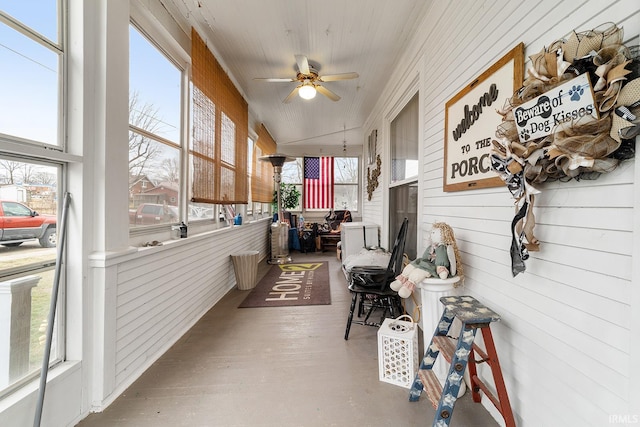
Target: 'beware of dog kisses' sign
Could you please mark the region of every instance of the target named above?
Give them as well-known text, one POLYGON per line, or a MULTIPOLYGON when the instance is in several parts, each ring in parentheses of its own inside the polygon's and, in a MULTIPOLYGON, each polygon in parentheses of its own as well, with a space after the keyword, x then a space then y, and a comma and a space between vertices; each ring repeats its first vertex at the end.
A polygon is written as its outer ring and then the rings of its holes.
POLYGON ((570 123, 578 119, 587 120, 591 117, 598 119, 598 111, 594 104, 593 92, 588 75, 585 73, 521 105, 514 110, 514 117, 520 141, 525 142, 552 134, 556 128, 564 123, 570 123))

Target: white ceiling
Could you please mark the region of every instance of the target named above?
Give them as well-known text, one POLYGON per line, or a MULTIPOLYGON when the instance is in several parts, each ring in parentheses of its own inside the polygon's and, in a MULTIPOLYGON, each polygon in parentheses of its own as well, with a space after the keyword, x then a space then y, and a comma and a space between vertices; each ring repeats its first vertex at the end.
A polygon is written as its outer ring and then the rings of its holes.
POLYGON ((263 122, 280 147, 301 145, 315 148, 324 145, 341 145, 346 138, 348 145, 361 145, 363 136, 362 126, 371 112, 395 65, 427 9, 429 0, 325 0, 321 2, 305 0, 160 0, 183 28, 193 25, 207 42, 219 61, 228 72, 248 101, 250 112, 258 123, 263 122), (358 72, 358 79, 322 83, 342 98, 336 103, 318 93, 314 99, 307 101, 297 97, 287 105, 282 102, 296 86, 297 82, 259 82, 253 78, 271 77, 294 78, 297 70, 295 54, 307 55, 310 63, 319 65, 319 75, 358 72))

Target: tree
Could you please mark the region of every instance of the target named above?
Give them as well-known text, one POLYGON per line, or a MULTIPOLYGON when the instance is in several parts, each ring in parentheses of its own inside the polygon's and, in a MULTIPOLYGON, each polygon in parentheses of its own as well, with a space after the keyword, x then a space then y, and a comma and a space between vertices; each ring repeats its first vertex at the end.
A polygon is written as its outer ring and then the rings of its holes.
POLYGON ((129 117, 130 127, 134 130, 129 132, 129 175, 134 182, 140 177, 144 176, 148 167, 160 154, 160 149, 155 141, 148 137, 146 133, 152 134, 160 129, 161 123, 158 117, 158 110, 151 104, 147 103, 141 106, 137 90, 130 94, 129 105, 129 117))
POLYGON ((177 183, 179 182, 179 171, 180 171, 178 159, 174 158, 166 158, 161 161, 160 166, 161 170, 160 173, 160 177, 162 181, 177 183))
POLYGON ((24 164, 24 163, 7 160, 0 161, 0 166, 6 171, 5 178, 6 184, 15 184, 17 180, 20 171, 24 164))
POLYGON ((281 174, 282 178, 282 182, 289 183, 299 183, 303 182, 302 169, 303 158, 297 158, 296 161, 285 162, 282 168, 282 172, 281 174))
POLYGON ((358 183, 358 159, 354 157, 342 157, 336 159, 334 170, 334 178, 336 183, 358 183))
POLYGON ((36 184, 51 185, 55 185, 55 184, 57 180, 55 175, 45 171, 38 171, 34 173, 32 183, 36 184))
POLYGON ((32 165, 28 163, 23 163, 23 167, 21 169, 22 176, 22 180, 23 184, 30 184, 35 183, 35 176, 37 172, 36 168, 32 165))

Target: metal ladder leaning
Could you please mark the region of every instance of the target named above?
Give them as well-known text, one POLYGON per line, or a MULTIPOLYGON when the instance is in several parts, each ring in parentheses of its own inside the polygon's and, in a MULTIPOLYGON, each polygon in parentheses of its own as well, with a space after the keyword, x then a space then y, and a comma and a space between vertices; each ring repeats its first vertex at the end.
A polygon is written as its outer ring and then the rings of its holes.
POLYGON ((491 322, 500 321, 500 316, 470 296, 447 296, 439 299, 444 306, 444 310, 429 346, 426 350, 409 394, 409 401, 418 401, 424 388, 437 412, 432 423, 433 427, 442 427, 449 426, 466 367, 469 366, 473 402, 481 402, 480 390, 486 395, 498 410, 504 419, 506 427, 515 427, 515 422, 502 374, 490 327, 491 322), (451 365, 443 388, 432 368, 440 352, 451 365), (491 367, 497 397, 478 376, 476 363, 486 363, 491 367), (459 338, 447 336, 455 317, 462 322, 459 338), (477 330, 481 331, 486 349, 486 353, 474 343, 477 330), (476 353, 480 356, 480 360, 475 359, 476 353))

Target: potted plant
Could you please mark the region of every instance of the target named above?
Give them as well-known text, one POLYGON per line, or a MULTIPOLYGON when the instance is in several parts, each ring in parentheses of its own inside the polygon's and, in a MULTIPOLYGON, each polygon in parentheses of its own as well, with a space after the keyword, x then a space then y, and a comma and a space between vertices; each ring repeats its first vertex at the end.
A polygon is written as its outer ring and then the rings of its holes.
MULTIPOLYGON (((299 206, 301 194, 300 192, 294 184, 280 183, 280 192, 282 207, 283 210, 288 210, 293 209, 299 206)), ((272 204, 274 211, 277 211, 277 191, 274 191, 273 196, 272 204)))

